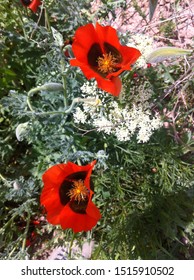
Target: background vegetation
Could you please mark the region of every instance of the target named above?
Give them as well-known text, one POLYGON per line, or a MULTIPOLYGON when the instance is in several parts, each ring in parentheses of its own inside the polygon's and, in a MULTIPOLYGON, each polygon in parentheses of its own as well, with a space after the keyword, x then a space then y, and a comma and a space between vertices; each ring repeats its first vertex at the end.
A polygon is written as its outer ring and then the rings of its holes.
MULTIPOLYGON (((192 53, 188 56, 155 64, 150 67, 135 68, 122 78, 129 89, 129 94, 141 91, 146 82, 153 90, 152 105, 161 115, 165 125, 155 132, 147 143, 137 143, 135 138, 127 142, 120 142, 112 136, 94 130, 85 134, 74 124, 72 114, 54 114, 50 112, 63 110, 67 95, 69 103, 80 94, 80 87, 87 81, 82 73, 69 65, 68 57, 63 54, 66 42, 72 38, 76 29, 97 17, 105 20, 109 14, 119 7, 125 10, 132 7, 135 9, 135 14, 147 21, 147 28, 143 30, 146 35, 152 28, 147 17, 150 10, 143 10, 136 1, 102 1, 104 7, 97 13, 91 12, 91 1, 44 0, 36 15, 21 5, 20 1, 0 0, 0 96, 1 100, 0 107, 0 174, 0 259, 45 259, 55 247, 67 246, 72 239, 72 230, 64 231, 47 223, 43 210, 40 206, 39 199, 42 187, 42 175, 50 165, 69 161, 86 164, 97 158, 98 162, 93 174, 95 189, 94 199, 102 214, 102 218, 98 224, 90 233, 77 233, 76 240, 80 248, 86 240, 94 240, 95 244, 91 258, 96 259, 194 259, 194 150, 193 107, 194 103, 193 58, 192 53), (64 90, 43 90, 33 94, 31 101, 36 113, 29 110, 27 94, 31 89, 49 82, 63 83, 64 90), (65 44, 60 47, 59 40, 61 35, 65 44)), ((161 36, 167 38, 161 42, 173 46, 172 35, 176 29, 176 17, 171 20, 163 22, 154 40, 161 36)), ((182 7, 185 1, 173 1, 174 10, 182 7)), ((187 48, 192 49, 189 41, 187 48)))

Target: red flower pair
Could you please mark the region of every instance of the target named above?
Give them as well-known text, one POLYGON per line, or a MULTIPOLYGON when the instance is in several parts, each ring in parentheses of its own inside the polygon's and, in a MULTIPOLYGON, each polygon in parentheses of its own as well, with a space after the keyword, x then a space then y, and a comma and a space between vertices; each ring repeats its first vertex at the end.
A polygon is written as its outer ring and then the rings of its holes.
POLYGON ((72 66, 79 66, 83 72, 87 79, 95 78, 97 82, 98 87, 116 96, 118 96, 121 90, 122 85, 121 81, 118 76, 125 70, 130 70, 133 63, 138 59, 141 54, 140 51, 135 48, 130 47, 121 45, 120 43, 115 29, 110 26, 102 26, 96 22, 96 26, 90 23, 77 29, 72 46, 72 48, 75 58, 70 61, 72 66))
POLYGON ((41 4, 41 1, 39 0, 21 0, 21 2, 23 5, 24 6, 28 7, 30 9, 35 13, 37 12, 38 6, 42 5, 41 4))
POLYGON ((85 166, 79 166, 73 163, 69 162, 66 164, 59 164, 52 167, 47 170, 43 175, 44 188, 43 189, 40 200, 42 205, 46 208, 47 214, 47 218, 48 222, 54 225, 61 225, 62 229, 72 228, 74 232, 88 231, 92 229, 97 223, 101 216, 101 215, 98 209, 92 201, 92 197, 94 193, 92 189, 91 178, 90 180, 91 173, 96 161, 93 162, 85 166))

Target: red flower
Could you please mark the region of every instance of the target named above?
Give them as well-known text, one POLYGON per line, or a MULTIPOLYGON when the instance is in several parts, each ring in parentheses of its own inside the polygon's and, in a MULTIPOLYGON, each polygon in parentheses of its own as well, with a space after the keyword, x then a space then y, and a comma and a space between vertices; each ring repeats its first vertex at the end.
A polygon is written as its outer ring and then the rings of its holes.
POLYGON ((39 0, 21 0, 21 3, 25 6, 29 8, 35 13, 37 12, 38 6, 42 5, 41 4, 41 1, 39 0))
POLYGON ((48 222, 54 225, 60 224, 63 229, 71 228, 75 233, 78 232, 91 230, 97 223, 101 216, 101 215, 98 209, 92 201, 92 197, 94 193, 90 186, 91 182, 90 178, 92 170, 96 162, 96 160, 85 166, 79 166, 73 163, 69 162, 66 164, 60 164, 53 166, 46 171, 43 175, 44 188, 43 189, 40 200, 42 205, 45 206, 47 213, 47 218, 48 222))
POLYGON ((70 62, 72 66, 79 66, 83 72, 87 79, 95 78, 97 82, 98 87, 116 96, 118 96, 121 90, 121 81, 118 76, 121 73, 126 70, 130 70, 133 63, 138 59, 141 54, 137 49, 130 47, 126 46, 122 46, 120 43, 115 29, 110 26, 106 26, 104 27, 96 23, 96 27, 91 23, 84 26, 78 28, 75 34, 75 39, 72 45, 72 49, 75 56, 70 62))

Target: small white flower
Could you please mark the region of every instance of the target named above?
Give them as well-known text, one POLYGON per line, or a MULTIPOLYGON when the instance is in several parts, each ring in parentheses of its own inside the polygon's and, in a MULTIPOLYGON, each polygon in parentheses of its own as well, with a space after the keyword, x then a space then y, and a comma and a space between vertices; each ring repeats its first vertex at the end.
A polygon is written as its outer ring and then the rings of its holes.
POLYGON ((147 36, 143 34, 134 34, 136 35, 132 35, 127 44, 128 46, 133 47, 134 47, 140 50, 141 54, 142 54, 138 60, 137 59, 136 65, 140 67, 144 67, 146 64, 146 60, 148 56, 153 50, 153 40, 152 38, 147 36))
POLYGON ((95 82, 91 82, 87 81, 86 84, 85 82, 81 88, 81 91, 89 96, 91 96, 96 95, 97 89, 97 84, 95 80, 95 82))
POLYGON ((97 129, 99 131, 103 131, 108 134, 110 134, 112 129, 113 124, 108 120, 104 117, 99 118, 101 119, 95 119, 93 123, 93 124, 97 129))
POLYGON ((130 140, 130 132, 127 128, 123 127, 117 127, 115 130, 115 134, 118 140, 121 141, 126 141, 130 140))
POLYGON ((153 114, 150 109, 150 100, 152 96, 152 90, 149 88, 143 88, 147 86, 147 85, 140 87, 138 94, 136 92, 130 96, 130 100, 127 99, 125 106, 121 104, 111 96, 105 92, 97 88, 96 82, 87 81, 81 88, 82 92, 82 96, 86 101, 81 104, 82 108, 77 107, 74 115, 74 119, 75 123, 80 123, 85 124, 85 123, 89 124, 98 131, 101 131, 109 135, 113 135, 120 141, 129 141, 131 137, 135 135, 137 139, 138 143, 144 143, 148 141, 155 130, 160 128, 162 125, 162 123, 159 116, 153 114))
POLYGON ((148 141, 151 135, 152 134, 145 129, 146 128, 141 128, 138 133, 137 136, 138 143, 143 142, 144 143, 148 141))
POLYGON ((79 107, 77 107, 74 114, 73 115, 75 123, 80 123, 84 124, 86 122, 87 116, 79 107))

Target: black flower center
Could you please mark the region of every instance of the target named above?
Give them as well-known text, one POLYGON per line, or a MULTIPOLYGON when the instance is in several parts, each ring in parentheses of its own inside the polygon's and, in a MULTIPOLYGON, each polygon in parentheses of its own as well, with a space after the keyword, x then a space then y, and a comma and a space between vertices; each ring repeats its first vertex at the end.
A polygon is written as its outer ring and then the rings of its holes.
POLYGON ((28 6, 32 3, 32 0, 21 0, 23 4, 23 5, 28 6))
POLYGON ((120 53, 115 47, 110 44, 106 42, 104 42, 104 47, 105 53, 103 53, 102 49, 98 43, 94 43, 91 47, 89 51, 87 56, 88 60, 88 63, 93 70, 102 76, 105 77, 109 74, 118 71, 121 67, 117 65, 122 62, 122 57, 120 53))
POLYGON ((66 205, 68 202, 70 207, 75 213, 85 214, 89 199, 89 191, 84 184, 84 181, 87 175, 87 171, 80 171, 82 172, 77 172, 67 176, 63 182, 60 187, 59 192, 60 201, 62 205, 66 205))

